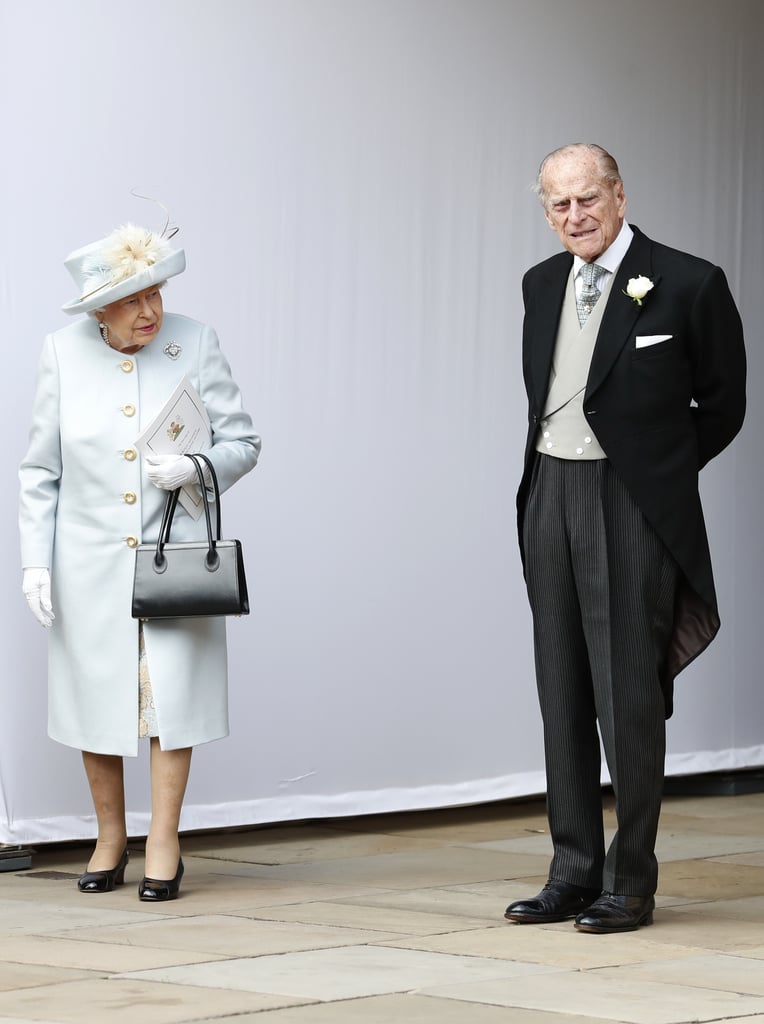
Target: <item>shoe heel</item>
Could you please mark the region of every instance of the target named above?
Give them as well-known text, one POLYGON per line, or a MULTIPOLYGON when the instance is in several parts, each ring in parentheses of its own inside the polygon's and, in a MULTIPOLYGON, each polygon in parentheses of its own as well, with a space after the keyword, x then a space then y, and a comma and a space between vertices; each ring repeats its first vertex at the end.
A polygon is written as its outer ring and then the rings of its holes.
POLYGON ((123 885, 125 880, 125 874, 127 865, 129 861, 129 852, 126 847, 117 866, 114 877, 114 885, 123 885))
POLYGON ((653 911, 651 910, 644 916, 640 922, 640 925, 645 926, 654 924, 653 915, 653 911))

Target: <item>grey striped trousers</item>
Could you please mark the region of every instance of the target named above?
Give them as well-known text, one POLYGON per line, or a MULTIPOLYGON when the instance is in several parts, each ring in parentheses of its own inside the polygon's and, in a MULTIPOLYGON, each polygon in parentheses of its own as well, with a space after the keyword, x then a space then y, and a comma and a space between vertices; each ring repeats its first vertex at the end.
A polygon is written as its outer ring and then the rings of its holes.
POLYGON ((658 868, 654 852, 662 792, 665 750, 665 710, 659 675, 671 630, 678 571, 675 563, 642 514, 607 460, 575 462, 538 454, 527 503, 524 530, 527 587, 533 616, 537 683, 544 730, 548 815, 554 851, 549 877, 590 888, 631 895, 650 895, 656 890, 658 868), (617 833, 605 852, 600 778, 600 746, 598 728, 615 792, 617 833))

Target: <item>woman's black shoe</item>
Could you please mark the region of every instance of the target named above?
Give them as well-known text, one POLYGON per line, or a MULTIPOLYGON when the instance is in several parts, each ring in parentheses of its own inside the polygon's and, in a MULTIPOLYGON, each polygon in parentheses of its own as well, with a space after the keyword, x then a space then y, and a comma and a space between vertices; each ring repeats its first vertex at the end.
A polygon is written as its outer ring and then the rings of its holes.
POLYGON ((144 877, 139 885, 139 898, 143 901, 165 901, 177 898, 179 892, 181 879, 184 872, 182 857, 179 861, 175 877, 171 880, 160 880, 144 877))
POLYGON ((116 867, 110 870, 87 871, 81 875, 78 881, 79 892, 94 892, 101 893, 114 891, 115 886, 124 884, 125 869, 129 859, 128 851, 126 847, 116 867))

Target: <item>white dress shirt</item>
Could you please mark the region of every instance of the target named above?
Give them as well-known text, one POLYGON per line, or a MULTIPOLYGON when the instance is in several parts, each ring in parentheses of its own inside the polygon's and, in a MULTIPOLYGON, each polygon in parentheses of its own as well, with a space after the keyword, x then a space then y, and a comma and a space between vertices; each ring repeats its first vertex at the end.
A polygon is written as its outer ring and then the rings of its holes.
MULTIPOLYGON (((620 232, 609 248, 593 262, 611 275, 616 272, 630 245, 633 237, 633 231, 624 219, 620 232)), ((573 269, 576 297, 580 299, 583 284, 580 271, 585 262, 581 257, 574 255, 573 269)), ((601 293, 603 284, 609 279, 603 275, 596 286, 601 293)))

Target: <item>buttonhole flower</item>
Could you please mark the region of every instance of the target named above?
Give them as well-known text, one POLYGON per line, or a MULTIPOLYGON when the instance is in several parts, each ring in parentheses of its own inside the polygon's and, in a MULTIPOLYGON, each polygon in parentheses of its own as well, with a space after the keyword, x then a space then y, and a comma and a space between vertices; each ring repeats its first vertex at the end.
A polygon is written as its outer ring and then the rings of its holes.
POLYGON ((649 291, 653 289, 655 283, 643 275, 638 277, 629 279, 626 290, 624 294, 631 298, 641 307, 643 300, 649 291))

